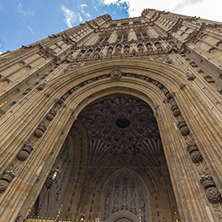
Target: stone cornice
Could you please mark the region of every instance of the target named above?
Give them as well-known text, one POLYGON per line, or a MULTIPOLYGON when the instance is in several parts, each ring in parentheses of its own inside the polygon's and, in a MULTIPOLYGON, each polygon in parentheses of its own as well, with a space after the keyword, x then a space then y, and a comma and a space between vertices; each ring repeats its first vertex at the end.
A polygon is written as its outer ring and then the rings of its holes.
POLYGON ((206 27, 205 23, 203 23, 200 27, 199 29, 195 29, 192 33, 191 32, 189 36, 186 37, 188 38, 186 38, 184 43, 188 43, 195 40, 201 33, 206 27))
POLYGON ((156 50, 158 51, 149 52, 147 51, 141 52, 137 52, 134 50, 135 51, 133 54, 133 52, 126 54, 122 53, 118 55, 114 54, 110 56, 111 55, 102 55, 98 58, 92 57, 85 58, 81 58, 73 59, 69 57, 66 57, 65 61, 69 63, 75 62, 73 63, 80 62, 85 62, 102 60, 106 60, 119 59, 124 58, 137 57, 139 56, 144 57, 158 55, 160 56, 165 55, 171 54, 174 50, 174 53, 176 50, 171 48, 169 49, 168 49, 160 51, 156 50))
POLYGON ((68 35, 69 34, 64 33, 66 34, 62 35, 63 39, 66 43, 76 45, 77 42, 71 39, 68 35))
POLYGON ((152 22, 145 22, 147 23, 135 24, 127 25, 115 27, 100 28, 99 31, 100 32, 109 31, 111 32, 115 30, 118 31, 126 30, 130 30, 131 28, 136 29, 141 29, 146 28, 146 30, 148 26, 152 26, 155 24, 152 22))
POLYGON ((182 24, 184 20, 181 18, 180 17, 176 23, 175 23, 173 27, 168 30, 168 33, 176 32, 182 25, 182 24))

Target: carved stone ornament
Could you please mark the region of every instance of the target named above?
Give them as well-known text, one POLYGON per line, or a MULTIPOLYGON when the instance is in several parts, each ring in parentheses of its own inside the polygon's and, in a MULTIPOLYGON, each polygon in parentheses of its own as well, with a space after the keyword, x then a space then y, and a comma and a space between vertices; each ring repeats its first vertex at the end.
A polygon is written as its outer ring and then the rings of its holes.
POLYGON ((164 88, 163 87, 163 85, 162 84, 158 82, 156 86, 160 89, 164 88))
POLYGON ((0 193, 3 193, 7 188, 9 184, 15 176, 15 174, 11 171, 6 171, 2 177, 1 176, 0 183, 0 193))
POLYGON ((21 150, 18 155, 17 158, 22 161, 26 160, 28 158, 29 154, 27 151, 23 150, 21 150))
POLYGON ((216 187, 210 187, 206 189, 205 192, 207 197, 209 201, 213 204, 219 203, 221 199, 221 195, 216 187))
MULTIPOLYGON (((172 64, 173 63, 172 59, 167 56, 155 56, 157 57, 153 57, 152 59, 159 62, 167 64, 172 64)), ((158 48, 159 51, 162 51, 163 49, 158 48)), ((151 48, 148 48, 148 52, 149 50, 151 48)))
POLYGON ((65 99, 66 98, 61 97, 63 98, 60 98, 58 102, 60 105, 64 103, 65 99))
POLYGON ((199 150, 195 151, 194 151, 190 154, 191 156, 191 158, 194 163, 198 163, 202 161, 203 158, 202 157, 201 152, 200 154, 199 150))
MULTIPOLYGON (((149 157, 149 161, 146 161, 149 165, 155 168, 158 173, 160 168, 156 167, 160 164, 158 157, 159 153, 162 153, 162 146, 156 121, 152 109, 144 102, 132 97, 124 96, 120 96, 113 96, 103 100, 104 101, 97 102, 90 106, 78 116, 78 120, 84 123, 84 126, 87 132, 88 137, 91 142, 89 142, 90 156, 92 162, 102 161, 104 152, 107 152, 111 159, 121 154, 133 155, 133 160, 137 156, 143 158, 149 157), (97 153, 98 151, 99 155, 93 155, 93 153, 97 153), (153 146, 148 145, 153 143, 153 146)), ((127 158, 122 160, 127 162, 127 158)))
POLYGON ((3 193, 7 188, 9 184, 9 182, 1 179, 0 182, 0 193, 3 193))
POLYGON ((196 144, 189 144, 187 147, 187 149, 190 154, 194 151, 197 151, 198 149, 196 144))
POLYGON ((2 76, 1 79, 3 81, 9 83, 12 81, 6 77, 2 76))
POLYGON ((46 130, 46 128, 43 124, 42 126, 39 126, 34 133, 34 135, 38 138, 42 137, 42 136, 46 130))
POLYGON ((205 189, 209 188, 210 187, 216 187, 216 186, 213 180, 212 176, 208 175, 202 175, 201 180, 200 178, 200 182, 204 188, 205 189))
POLYGON ((198 163, 202 161, 203 157, 202 159, 202 156, 197 147, 196 144, 189 144, 187 147, 187 149, 191 156, 191 158, 194 163, 198 163))
POLYGON ((171 108, 172 111, 174 116, 177 117, 180 115, 180 111, 177 105, 172 105, 171 108))
POLYGON ((193 73, 192 74, 188 74, 187 77, 188 80, 191 81, 195 79, 196 77, 193 73))
POLYGON ((203 78, 209 83, 214 83, 216 81, 210 76, 208 75, 203 78))
POLYGON ((33 149, 31 145, 27 144, 25 144, 21 151, 18 153, 17 158, 22 161, 26 160, 33 149))
POLYGON ((155 80, 150 81, 160 89, 163 89, 163 85, 159 82, 155 80))
POLYGON ((43 90, 46 85, 46 83, 42 83, 44 84, 40 84, 37 88, 39 90, 43 90))
POLYGON ((71 94, 75 92, 75 90, 73 88, 69 90, 70 95, 71 94))
POLYGON ((174 97, 172 95, 167 88, 163 88, 162 90, 165 96, 168 100, 170 100, 174 97))
POLYGON ((165 94, 166 98, 169 100, 173 98, 172 94, 168 91, 166 91, 165 94))
POLYGON ((117 67, 116 67, 111 71, 110 75, 112 79, 117 80, 121 78, 122 76, 122 71, 117 67))
POLYGON ((190 131, 188 127, 185 122, 186 121, 179 121, 178 124, 178 128, 179 128, 182 135, 183 136, 185 136, 189 134, 190 132, 190 131))
POLYGON ((52 121, 54 118, 56 114, 56 110, 52 110, 46 115, 46 119, 50 121, 52 121))
POLYGON ((25 95, 29 93, 29 92, 33 89, 30 88, 26 89, 23 93, 23 95, 25 95))

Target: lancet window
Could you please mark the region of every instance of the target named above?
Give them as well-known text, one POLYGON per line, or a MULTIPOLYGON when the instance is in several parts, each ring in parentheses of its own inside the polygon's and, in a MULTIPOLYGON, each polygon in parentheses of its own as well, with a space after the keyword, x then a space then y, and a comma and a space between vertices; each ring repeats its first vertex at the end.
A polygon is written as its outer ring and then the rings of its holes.
POLYGON ((128 35, 126 34, 119 34, 117 37, 117 42, 127 41, 128 39, 128 35))
POLYGON ((104 36, 106 37, 101 37, 98 42, 99 44, 103 44, 107 42, 108 42, 110 36, 104 36))
POLYGON ((136 32, 136 35, 138 40, 147 39, 148 37, 147 33, 145 32, 136 32))

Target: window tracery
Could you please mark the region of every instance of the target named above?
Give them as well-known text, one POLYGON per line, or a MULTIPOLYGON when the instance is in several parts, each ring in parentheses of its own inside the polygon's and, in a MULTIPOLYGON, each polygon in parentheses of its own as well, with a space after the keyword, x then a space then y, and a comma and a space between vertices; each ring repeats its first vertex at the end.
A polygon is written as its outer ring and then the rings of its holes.
POLYGON ((98 44, 103 44, 107 43, 110 37, 111 36, 105 36, 103 37, 102 37, 98 40, 98 44))
POLYGON ((128 39, 128 34, 119 34, 117 37, 117 42, 127 41, 128 39))
POLYGON ((142 221, 150 221, 151 217, 149 194, 145 184, 143 180, 134 172, 127 169, 123 169, 116 172, 110 176, 104 185, 103 190, 100 202, 101 210, 100 208, 99 216, 103 221, 116 212, 120 212, 124 210, 132 213, 136 216, 140 208, 142 215, 143 213, 142 221))
POLYGON ((146 31, 138 31, 137 33, 136 31, 137 40, 143 40, 148 39, 148 35, 146 31))

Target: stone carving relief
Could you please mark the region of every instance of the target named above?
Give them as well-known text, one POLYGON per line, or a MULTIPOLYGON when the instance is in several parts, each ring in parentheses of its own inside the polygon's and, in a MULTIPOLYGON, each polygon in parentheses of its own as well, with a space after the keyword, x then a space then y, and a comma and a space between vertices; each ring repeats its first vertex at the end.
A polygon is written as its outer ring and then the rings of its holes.
POLYGON ((172 111, 174 116, 177 117, 180 115, 180 111, 177 105, 172 105, 171 108, 172 111))
POLYGON ((137 49, 138 47, 138 51, 139 53, 143 53, 144 52, 144 48, 142 44, 138 44, 137 49))
POLYGON ((149 194, 146 186, 144 182, 137 174, 132 171, 127 169, 123 169, 116 172, 109 177, 105 183, 103 188, 102 195, 100 201, 100 206, 99 217, 104 221, 113 214, 117 212, 125 210, 137 215, 140 208, 142 215, 143 213, 142 221, 151 221, 150 205, 149 194))
POLYGON ((196 77, 193 73, 187 73, 187 79, 190 81, 194 80, 196 77))
POLYGON ((182 135, 183 136, 185 136, 189 134, 190 132, 190 131, 188 127, 189 126, 187 126, 185 121, 179 121, 178 124, 178 128, 179 128, 182 135))
POLYGON ((122 76, 122 71, 117 67, 115 67, 111 72, 110 74, 111 78, 117 80, 115 79, 120 79, 122 76))
POLYGON ((93 51, 94 50, 90 49, 84 54, 84 59, 86 59, 90 57, 93 51))
POLYGON ((77 58, 78 60, 81 59, 81 58, 85 52, 85 50, 81 50, 79 54, 78 53, 77 58))
POLYGON ((156 47, 158 51, 162 51, 163 49, 163 48, 159 42, 155 42, 155 47, 156 47))
POLYGON ((163 153, 161 141, 156 121, 152 109, 144 102, 135 98, 122 95, 115 95, 117 96, 110 97, 94 103, 81 113, 78 119, 83 122, 87 132, 89 143, 89 151, 91 158, 90 166, 95 164, 103 157, 103 153, 108 153, 108 155, 129 154, 146 159, 145 163, 156 167, 152 168, 158 171, 161 163, 161 156, 163 153), (95 153, 98 153, 95 158, 95 153))
POLYGON ((29 144, 25 144, 24 146, 19 153, 18 152, 17 158, 22 161, 26 160, 33 149, 31 145, 29 144))
POLYGON ((43 90, 45 88, 46 84, 47 83, 43 83, 41 84, 36 88, 39 90, 43 90))
POLYGON ((214 83, 216 81, 210 76, 208 75, 203 78, 209 83, 214 83))
POLYGON ((121 43, 120 45, 119 43, 116 47, 115 51, 115 55, 121 55, 122 47, 121 43))
POLYGON ((167 64, 173 64, 173 60, 168 56, 151 56, 153 57, 149 57, 149 59, 159 62, 167 64))
MULTIPOLYGON (((142 56, 147 56, 147 54, 156 55, 170 53, 174 50, 175 52, 182 49, 178 49, 174 47, 176 46, 167 43, 168 39, 161 39, 161 42, 164 41, 168 44, 168 47, 164 48, 163 47, 160 42, 160 38, 156 38, 152 39, 146 40, 145 39, 140 41, 140 42, 135 45, 136 41, 135 40, 127 41, 123 41, 125 42, 120 44, 119 42, 114 43, 110 43, 106 42, 106 44, 89 46, 88 47, 84 46, 77 48, 79 51, 78 55, 73 56, 75 57, 69 56, 75 51, 71 51, 66 57, 66 61, 78 61, 91 60, 104 59, 108 57, 111 57, 111 55, 116 56, 122 55, 131 57, 132 56, 137 56, 138 54, 142 56), (104 54, 100 52, 106 51, 106 53, 104 54), (137 49, 136 51, 134 47, 138 48, 137 49)), ((167 63, 171 65, 171 62, 167 63)))
POLYGON ((100 58, 100 54, 101 50, 102 49, 98 48, 94 51, 93 58, 98 59, 100 58))
POLYGON ((198 149, 196 144, 189 144, 187 147, 187 149, 191 156, 191 158, 194 163, 198 163, 202 161, 202 156, 198 149))
POLYGON ((46 130, 47 129, 45 125, 43 125, 43 124, 39 126, 34 133, 34 135, 38 138, 42 137, 42 136, 46 130))
POLYGON ((221 195, 218 190, 212 177, 213 176, 207 175, 202 175, 201 180, 200 178, 200 183, 201 183, 205 190, 206 195, 209 201, 213 204, 219 203, 221 199, 221 195))
POLYGON ((153 49, 151 43, 147 43, 146 45, 148 52, 153 52, 153 49))
POLYGON ((7 170, 2 176, 0 180, 0 194, 4 192, 7 188, 12 180, 15 176, 15 173, 12 171, 7 170))
POLYGON ((111 47, 109 47, 107 51, 107 56, 111 56, 113 52, 113 48, 111 47))
POLYGON ((129 55, 130 53, 130 46, 128 45, 127 44, 124 48, 124 53, 125 55, 129 55))

